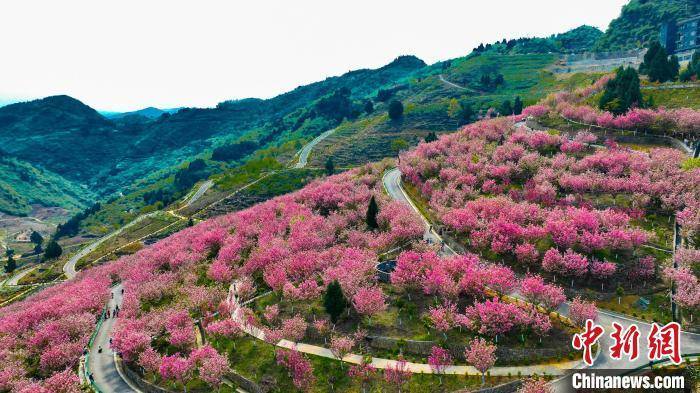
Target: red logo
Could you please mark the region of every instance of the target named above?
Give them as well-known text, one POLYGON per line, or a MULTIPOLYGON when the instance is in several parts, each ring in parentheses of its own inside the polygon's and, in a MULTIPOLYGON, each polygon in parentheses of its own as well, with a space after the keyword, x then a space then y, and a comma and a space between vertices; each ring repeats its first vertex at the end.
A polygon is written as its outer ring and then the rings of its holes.
POLYGON ((573 348, 579 350, 583 350, 583 361, 590 366, 593 364, 592 353, 592 347, 604 332, 604 329, 599 325, 597 325, 590 319, 586 321, 586 326, 584 332, 574 335, 572 341, 573 348))
POLYGON ((679 324, 675 322, 671 322, 661 327, 654 322, 651 326, 651 330, 647 338, 648 340, 648 349, 649 347, 648 357, 650 361, 664 359, 662 358, 667 357, 675 364, 681 364, 680 347, 680 334, 681 330, 679 324))
POLYGON ((636 324, 632 324, 628 329, 624 330, 620 324, 613 322, 612 324, 615 331, 611 335, 611 336, 615 342, 610 348, 610 352, 611 358, 619 360, 621 359, 623 354, 628 355, 630 360, 634 360, 638 358, 639 354, 639 337, 640 335, 639 330, 636 324))

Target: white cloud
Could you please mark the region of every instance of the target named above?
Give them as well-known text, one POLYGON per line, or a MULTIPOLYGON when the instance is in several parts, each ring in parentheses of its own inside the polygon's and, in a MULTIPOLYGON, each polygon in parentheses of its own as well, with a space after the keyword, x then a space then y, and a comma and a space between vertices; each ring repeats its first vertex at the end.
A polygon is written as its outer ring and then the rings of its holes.
POLYGON ((618 15, 624 0, 534 0, 524 1, 502 0, 480 1, 463 0, 401 1, 356 0, 342 2, 331 0, 301 0, 189 1, 167 0, 73 1, 5 0, 0 3, 0 36, 2 40, 0 66, 0 101, 66 93, 96 108, 107 110, 131 110, 146 107, 212 106, 226 99, 249 97, 270 97, 298 86, 354 69, 382 66, 400 54, 414 54, 429 63, 464 55, 479 43, 523 36, 546 36, 586 24, 604 29, 612 18, 618 15))

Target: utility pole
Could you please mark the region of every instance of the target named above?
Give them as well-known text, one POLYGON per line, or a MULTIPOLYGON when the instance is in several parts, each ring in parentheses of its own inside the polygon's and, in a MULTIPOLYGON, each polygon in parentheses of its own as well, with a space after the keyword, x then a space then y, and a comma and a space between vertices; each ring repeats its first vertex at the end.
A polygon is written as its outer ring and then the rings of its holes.
MULTIPOLYGON (((674 269, 678 269, 678 264, 675 255, 677 249, 681 242, 680 231, 680 226, 677 222, 674 215, 674 232, 672 260, 674 269)), ((674 322, 678 322, 679 319, 678 314, 678 308, 675 299, 676 290, 676 286, 675 282, 672 282, 671 291, 671 297, 672 319, 674 322)))

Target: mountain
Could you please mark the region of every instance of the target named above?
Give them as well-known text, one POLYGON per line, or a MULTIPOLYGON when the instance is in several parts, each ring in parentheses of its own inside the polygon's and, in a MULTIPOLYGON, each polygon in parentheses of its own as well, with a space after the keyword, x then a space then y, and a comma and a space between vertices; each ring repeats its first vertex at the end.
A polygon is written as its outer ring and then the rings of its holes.
POLYGON ((583 25, 567 32, 544 38, 540 37, 523 37, 515 39, 505 39, 489 44, 481 44, 473 50, 476 53, 521 54, 575 53, 590 51, 595 43, 599 40, 603 32, 592 26, 583 25))
POLYGON ((110 119, 118 119, 132 116, 143 117, 149 119, 155 119, 159 117, 165 113, 171 114, 177 112, 180 108, 165 109, 161 109, 153 107, 148 107, 136 111, 124 112, 99 112, 104 116, 110 119))
POLYGON ((0 211, 17 216, 28 215, 32 210, 32 205, 53 206, 60 206, 74 213, 86 207, 96 197, 89 190, 57 174, 33 166, 29 163, 11 157, 3 156, 0 161, 0 211))
MULTIPOLYGON (((155 120, 138 114, 109 119, 76 99, 66 96, 54 96, 27 102, 16 103, 0 108, 0 144, 4 154, 62 177, 72 184, 89 188, 92 196, 102 197, 123 191, 131 185, 154 182, 187 169, 187 163, 198 157, 204 157, 216 147, 237 141, 242 138, 255 141, 259 149, 277 146, 293 139, 309 139, 328 129, 336 126, 346 117, 357 117, 365 98, 383 88, 390 88, 406 80, 416 71, 427 66, 424 62, 412 56, 402 56, 381 68, 359 70, 297 88, 289 92, 267 100, 249 99, 222 102, 215 108, 183 108, 174 113, 161 113, 155 120), (339 107, 346 111, 336 111, 339 107)), ((0 180, 6 179, 6 174, 0 173, 0 180)), ((189 185, 191 178, 182 185, 189 185)))
POLYGON ((611 51, 640 48, 645 46, 649 41, 658 39, 661 26, 663 22, 685 18, 700 13, 700 0, 632 0, 623 7, 620 16, 612 21, 605 33, 596 43, 594 47, 595 51, 611 51))
POLYGON ((566 32, 555 36, 554 40, 559 48, 565 52, 571 52, 575 53, 588 51, 592 49, 596 42, 605 34, 600 30, 598 28, 586 25, 581 26, 566 32))

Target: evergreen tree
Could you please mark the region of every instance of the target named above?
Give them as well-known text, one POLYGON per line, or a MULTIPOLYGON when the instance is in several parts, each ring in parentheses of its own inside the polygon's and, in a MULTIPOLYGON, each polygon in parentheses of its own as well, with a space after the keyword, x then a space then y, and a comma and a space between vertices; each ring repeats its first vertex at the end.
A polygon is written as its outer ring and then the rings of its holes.
POLYGON ((513 106, 513 114, 515 115, 519 115, 522 113, 523 107, 523 103, 520 97, 518 96, 516 96, 513 106))
POLYGON ((513 108, 511 104, 510 100, 505 100, 501 105, 501 106, 499 110, 500 114, 504 116, 509 116, 513 114, 513 108))
POLYGON ((364 110, 366 114, 371 114, 374 110, 374 106, 372 101, 371 100, 367 100, 365 101, 364 110))
POLYGON ((377 216, 379 212, 379 209, 374 196, 372 196, 369 203, 366 215, 366 222, 367 226, 371 229, 377 229, 379 226, 377 220, 377 216))
POLYGON ((402 101, 394 100, 390 102, 388 110, 389 117, 393 120, 397 120, 401 118, 403 115, 404 109, 403 104, 400 102, 402 101))
POLYGON ((43 259, 45 260, 49 260, 57 258, 61 256, 62 254, 62 249, 60 245, 54 240, 52 239, 48 244, 44 253, 44 255, 43 259))
POLYGON ((640 73, 648 75, 650 81, 655 82, 664 82, 676 79, 680 68, 677 57, 673 56, 669 57, 665 48, 657 41, 651 43, 644 57, 644 62, 639 66, 640 73))
POLYGON ((337 281, 333 281, 328 286, 324 296, 323 302, 325 310, 329 315, 333 323, 337 322, 338 318, 348 306, 348 302, 343 293, 340 285, 337 281))
POLYGON ((7 274, 11 273, 15 270, 17 266, 13 256, 12 254, 7 255, 8 259, 5 265, 4 269, 7 274))
POLYGON ((327 175, 330 176, 334 174, 335 170, 334 163, 332 159, 333 158, 329 156, 326 161, 325 164, 325 170, 327 175))
POLYGON ((188 217, 187 225, 188 227, 192 227, 194 224, 193 219, 192 217, 188 217))
POLYGON ((34 231, 33 230, 30 236, 30 241, 35 244, 40 245, 42 244, 44 239, 43 238, 40 233, 34 231))
POLYGON ((691 60, 688 64, 686 68, 680 73, 680 81, 687 82, 697 78, 698 74, 700 70, 700 51, 696 51, 693 55, 691 60))
POLYGON ((435 132, 429 132, 428 135, 426 135, 425 139, 424 139, 426 143, 437 141, 437 136, 435 132))
POLYGON ((459 118, 460 120, 460 125, 463 125, 469 123, 473 120, 475 113, 475 112, 471 104, 467 102, 462 102, 461 105, 461 110, 459 118))
POLYGON ((631 67, 627 68, 619 67, 616 72, 616 77, 607 82, 605 89, 599 101, 599 107, 618 115, 625 113, 633 106, 643 106, 643 98, 641 93, 639 77, 635 69, 631 67))

